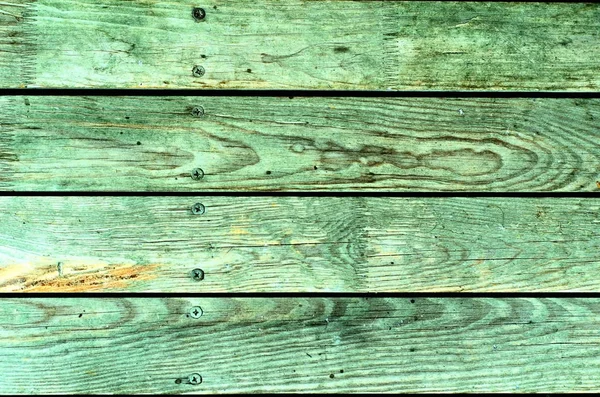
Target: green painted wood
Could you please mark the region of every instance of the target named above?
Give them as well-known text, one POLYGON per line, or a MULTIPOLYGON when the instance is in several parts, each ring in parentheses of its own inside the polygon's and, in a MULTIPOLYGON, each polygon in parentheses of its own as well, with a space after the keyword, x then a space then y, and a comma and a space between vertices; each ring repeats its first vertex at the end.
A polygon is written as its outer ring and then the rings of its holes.
POLYGON ((105 0, 11 0, 0 3, 0 87, 73 87, 323 89, 391 90, 517 90, 596 91, 600 86, 600 5, 591 3, 524 3, 389 1, 345 1, 209 0, 203 3, 105 0), (194 5, 206 9, 206 18, 198 23, 191 15, 194 5), (196 76, 192 73, 195 65, 203 67, 204 74, 196 76))
POLYGON ((289 392, 600 392, 598 330, 600 323, 600 300, 595 299, 450 299, 338 299, 245 298, 167 299, 49 299, 2 299, 0 306, 0 392, 4 394, 78 393, 211 393, 289 392), (188 316, 196 305, 203 310, 202 316, 188 316), (199 374, 194 383, 188 380, 191 374, 199 374))
POLYGON ((211 97, 63 97, 16 96, 0 98, 0 189, 24 191, 330 191, 495 191, 598 191, 600 176, 600 99, 401 98, 211 97), (203 169, 204 178, 195 181, 190 175, 195 168, 203 169), (194 108, 203 109, 204 116, 194 115, 194 108))
POLYGON ((7 292, 161 291, 166 292, 383 292, 387 291, 420 292, 499 292, 600 291, 600 201, 595 199, 565 198, 404 198, 382 197, 116 197, 0 197, 0 290, 7 292), (198 202, 204 206, 204 214, 194 214, 192 208, 198 202), (204 280, 192 277, 196 268, 204 272, 204 280))

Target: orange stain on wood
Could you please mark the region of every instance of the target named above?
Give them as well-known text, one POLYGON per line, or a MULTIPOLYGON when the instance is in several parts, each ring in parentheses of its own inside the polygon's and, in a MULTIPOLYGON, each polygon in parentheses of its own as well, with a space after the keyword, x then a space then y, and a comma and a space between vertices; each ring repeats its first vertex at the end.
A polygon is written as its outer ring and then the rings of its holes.
POLYGON ((112 290, 129 290, 132 284, 141 281, 146 281, 157 277, 154 271, 160 266, 156 264, 150 264, 148 265, 124 265, 110 268, 106 271, 101 271, 85 274, 75 274, 49 279, 40 279, 25 283, 24 292, 88 292, 112 290))
POLYGON ((237 227, 232 227, 231 230, 231 234, 236 236, 247 235, 251 234, 248 230, 243 228, 237 227))

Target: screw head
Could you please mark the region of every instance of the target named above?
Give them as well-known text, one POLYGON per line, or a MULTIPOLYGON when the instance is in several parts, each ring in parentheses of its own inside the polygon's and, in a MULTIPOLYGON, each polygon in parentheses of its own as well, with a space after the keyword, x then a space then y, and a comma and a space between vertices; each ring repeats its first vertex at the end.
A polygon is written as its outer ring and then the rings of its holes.
POLYGON ((198 306, 193 306, 189 311, 189 316, 195 319, 196 319, 200 318, 203 314, 203 312, 202 308, 198 306))
POLYGON ((188 378, 188 382, 193 385, 197 385, 202 383, 202 377, 200 374, 196 373, 192 374, 190 374, 188 378))
POLYGON ((201 215, 205 213, 205 207, 204 205, 200 203, 197 203, 193 205, 191 209, 192 213, 196 215, 201 215))
POLYGON ((204 171, 200 168, 196 168, 192 170, 191 175, 192 179, 197 180, 199 180, 203 178, 204 176, 204 171))
POLYGON ((199 65, 194 65, 193 69, 192 67, 192 72, 193 76, 198 77, 202 77, 205 73, 205 68, 199 65))
POLYGON ((206 13, 204 9, 203 8, 195 7, 194 9, 193 7, 192 14, 193 18, 197 21, 201 21, 206 17, 206 13))
POLYGON ((191 273, 192 279, 196 281, 202 281, 204 278, 205 274, 203 270, 198 268, 194 269, 193 269, 191 273))
POLYGON ((196 117, 200 117, 204 116, 205 112, 204 113, 204 108, 201 106, 197 106, 192 109, 192 115, 196 117))

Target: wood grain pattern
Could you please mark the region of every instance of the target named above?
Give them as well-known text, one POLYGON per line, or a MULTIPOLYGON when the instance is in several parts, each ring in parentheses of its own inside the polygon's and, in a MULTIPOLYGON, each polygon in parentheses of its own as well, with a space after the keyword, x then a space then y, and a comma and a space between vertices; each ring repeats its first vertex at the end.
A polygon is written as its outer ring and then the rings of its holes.
POLYGON ((405 1, 345 1, 209 0, 200 5, 206 9, 206 19, 197 23, 192 16, 192 3, 179 1, 57 0, 11 0, 0 5, 0 87, 74 87, 320 89, 393 90, 519 90, 594 91, 600 88, 600 5, 589 3, 551 3, 441 2, 405 1), (201 77, 191 74, 195 65, 203 66, 205 73, 201 77))
POLYGON ((488 98, 361 98, 257 97, 109 97, 14 96, 0 99, 0 189, 24 191, 276 191, 541 191, 597 191, 600 178, 600 99, 488 98), (205 172, 203 180, 192 180, 191 173, 197 166, 205 172), (197 117, 192 114, 195 107, 203 108, 205 116, 197 117))
POLYGON ((0 392, 22 394, 55 393, 220 393, 281 392, 600 392, 597 368, 600 364, 598 338, 600 303, 599 299, 421 299, 280 299, 167 299, 2 299, 0 306, 0 392), (199 318, 186 317, 193 306, 201 306, 204 314, 199 318), (194 372, 202 376, 202 384, 188 383, 188 376, 194 372))
POLYGON ((244 292, 335 291, 344 292, 423 291, 515 291, 532 292, 555 291, 600 291, 600 259, 600 201, 595 199, 547 198, 504 198, 278 197, 4 197, 0 198, 0 290, 9 292, 146 291, 203 292, 244 292), (194 215, 190 209, 197 201, 206 207, 203 215, 194 215), (203 281, 194 280, 191 273, 197 267, 206 273, 203 281))

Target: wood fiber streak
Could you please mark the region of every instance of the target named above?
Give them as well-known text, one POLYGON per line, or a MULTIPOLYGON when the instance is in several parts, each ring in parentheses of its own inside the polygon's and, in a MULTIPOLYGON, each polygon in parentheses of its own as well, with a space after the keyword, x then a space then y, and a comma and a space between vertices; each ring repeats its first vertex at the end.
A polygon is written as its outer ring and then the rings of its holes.
POLYGON ((600 44, 600 5, 591 3, 375 1, 346 1, 208 0, 202 4, 206 11, 206 19, 197 23, 192 16, 193 3, 185 2, 94 0, 17 0, 0 3, 0 47, 0 87, 181 88, 328 89, 376 90, 504 90, 597 91, 600 85, 599 62, 600 44), (203 66, 205 74, 197 77, 191 73, 195 65, 203 66))
POLYGON ((37 57, 36 44, 38 40, 36 36, 34 24, 35 16, 35 0, 11 0, 0 2, 0 88, 22 88, 32 84, 35 77, 35 67, 37 63, 37 57))
POLYGON ((0 98, 0 170, 0 189, 5 190, 30 191, 274 191, 478 191, 501 192, 598 191, 600 178, 600 101, 596 99, 404 98, 208 97, 122 97, 16 96, 0 98), (204 179, 192 180, 190 174, 197 166, 205 172, 204 179), (204 108, 204 117, 194 117, 194 107, 204 108))
POLYGON ((381 292, 390 291, 419 292, 500 292, 599 291, 600 253, 600 202, 595 199, 565 198, 404 198, 382 197, 196 197, 0 197, 0 290, 7 292, 159 291, 166 292, 381 292), (205 215, 193 215, 190 207, 199 202, 206 207, 205 215), (198 267, 206 273, 203 281, 194 280, 191 273, 198 267))
POLYGON ((600 384, 597 375, 600 353, 598 342, 600 303, 598 299, 452 298, 293 299, 289 298, 216 299, 135 298, 127 299, 3 299, 0 305, 0 392, 4 394, 75 393, 211 393, 298 392, 599 392, 600 384), (201 306, 205 314, 197 319, 186 316, 193 306, 201 306), (187 380, 192 373, 200 374, 204 382, 193 386, 187 380))

